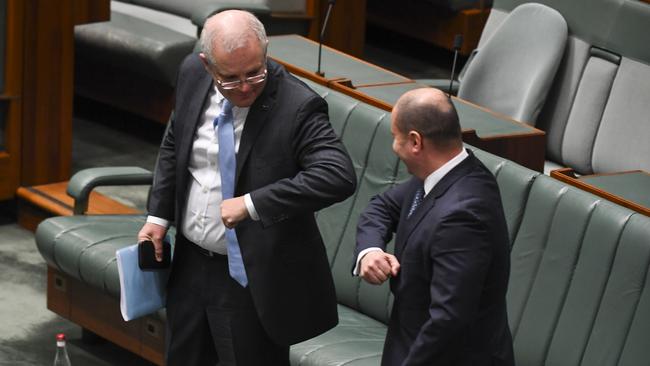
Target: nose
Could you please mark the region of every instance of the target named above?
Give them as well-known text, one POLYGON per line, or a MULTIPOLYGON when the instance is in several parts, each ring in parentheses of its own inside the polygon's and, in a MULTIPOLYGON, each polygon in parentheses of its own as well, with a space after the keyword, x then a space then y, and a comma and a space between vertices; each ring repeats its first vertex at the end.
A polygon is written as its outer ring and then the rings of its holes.
POLYGON ((246 93, 251 90, 252 86, 246 82, 242 82, 239 87, 240 92, 245 93, 246 93))

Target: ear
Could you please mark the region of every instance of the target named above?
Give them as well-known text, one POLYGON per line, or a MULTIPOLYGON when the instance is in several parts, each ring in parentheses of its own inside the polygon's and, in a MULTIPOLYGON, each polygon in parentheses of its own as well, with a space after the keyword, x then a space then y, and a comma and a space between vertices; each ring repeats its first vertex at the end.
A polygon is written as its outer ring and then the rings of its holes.
POLYGON ((199 57, 203 65, 206 70, 206 71, 210 72, 209 65, 210 65, 206 55, 202 52, 200 54, 199 52, 199 57))
POLYGON ((409 145, 413 153, 419 153, 423 148, 423 142, 421 134, 419 132, 411 130, 409 132, 407 137, 409 145))

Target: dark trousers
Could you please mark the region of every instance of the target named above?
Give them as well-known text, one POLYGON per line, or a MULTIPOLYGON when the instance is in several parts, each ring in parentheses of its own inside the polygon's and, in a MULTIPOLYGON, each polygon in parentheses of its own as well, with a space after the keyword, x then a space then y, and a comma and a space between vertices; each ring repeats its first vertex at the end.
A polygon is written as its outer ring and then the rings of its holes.
POLYGON ((227 257, 219 255, 208 257, 206 252, 178 234, 168 288, 167 301, 167 334, 166 365, 201 366, 209 365, 230 366, 289 365, 289 347, 275 344, 267 335, 259 320, 248 288, 243 288, 229 276, 227 257))

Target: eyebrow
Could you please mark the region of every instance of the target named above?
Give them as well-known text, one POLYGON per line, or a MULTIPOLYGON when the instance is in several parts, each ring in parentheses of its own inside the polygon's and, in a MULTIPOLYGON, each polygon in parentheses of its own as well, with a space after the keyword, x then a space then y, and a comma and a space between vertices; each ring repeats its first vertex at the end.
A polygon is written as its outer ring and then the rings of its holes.
MULTIPOLYGON (((265 64, 263 64, 253 70, 249 71, 248 71, 244 74, 247 77, 258 75, 259 73, 263 72, 263 67, 264 69, 265 64)), ((222 79, 226 80, 231 79, 238 79, 238 75, 233 74, 225 75, 221 74, 222 79)))

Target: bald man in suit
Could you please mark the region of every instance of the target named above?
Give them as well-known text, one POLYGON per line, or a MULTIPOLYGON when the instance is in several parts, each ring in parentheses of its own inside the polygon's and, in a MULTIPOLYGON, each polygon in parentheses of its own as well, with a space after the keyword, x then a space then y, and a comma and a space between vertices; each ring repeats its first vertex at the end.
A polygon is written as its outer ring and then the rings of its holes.
POLYGON ((499 190, 494 177, 472 153, 463 147, 458 117, 451 101, 444 93, 436 89, 424 88, 408 92, 398 100, 392 112, 391 130, 394 137, 393 149, 412 174, 412 178, 375 197, 360 217, 357 233, 356 265, 353 271, 369 283, 380 284, 389 279, 391 290, 395 297, 382 359, 382 366, 444 366, 513 365, 512 342, 507 320, 505 297, 509 273, 509 240, 499 190), (385 247, 395 233, 395 254, 386 253, 385 247))

